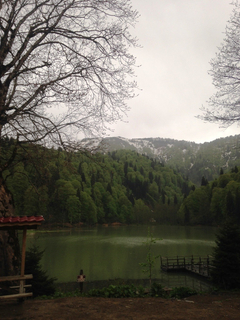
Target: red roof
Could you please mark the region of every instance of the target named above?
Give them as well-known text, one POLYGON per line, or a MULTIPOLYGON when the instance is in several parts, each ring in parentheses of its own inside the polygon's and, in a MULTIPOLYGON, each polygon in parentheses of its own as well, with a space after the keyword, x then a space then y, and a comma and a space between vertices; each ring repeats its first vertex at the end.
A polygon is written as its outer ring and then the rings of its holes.
POLYGON ((17 227, 17 228, 20 227, 20 228, 25 226, 30 227, 34 227, 41 224, 42 220, 43 222, 44 220, 43 216, 14 216, 12 217, 0 217, 0 228, 17 227))

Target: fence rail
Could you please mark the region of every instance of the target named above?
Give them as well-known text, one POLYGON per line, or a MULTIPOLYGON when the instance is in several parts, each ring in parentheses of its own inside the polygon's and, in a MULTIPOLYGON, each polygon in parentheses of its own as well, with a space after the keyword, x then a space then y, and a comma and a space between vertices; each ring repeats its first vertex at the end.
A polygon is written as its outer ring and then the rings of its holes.
POLYGON ((209 255, 205 257, 193 256, 194 255, 190 256, 186 256, 166 257, 160 257, 161 263, 161 269, 166 272, 171 271, 188 271, 201 276, 209 278, 210 274, 211 268, 213 268, 212 263, 212 257, 209 255))
POLYGON ((33 293, 31 292, 27 293, 25 292, 25 288, 31 286, 29 285, 25 285, 25 280, 32 279, 34 275, 30 274, 29 275, 25 275, 21 276, 22 275, 12 276, 6 276, 0 277, 0 282, 13 282, 11 281, 18 282, 19 280, 19 285, 14 286, 10 286, 9 289, 14 289, 18 290, 18 293, 4 295, 0 295, 0 299, 17 298, 23 298, 28 297, 33 295, 33 293))

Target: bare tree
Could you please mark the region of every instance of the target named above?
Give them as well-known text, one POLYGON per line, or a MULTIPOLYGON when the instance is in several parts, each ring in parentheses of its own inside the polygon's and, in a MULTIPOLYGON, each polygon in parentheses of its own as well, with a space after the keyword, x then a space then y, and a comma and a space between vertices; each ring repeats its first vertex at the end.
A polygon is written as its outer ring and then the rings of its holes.
POLYGON ((215 57, 210 61, 211 69, 209 73, 213 79, 213 83, 216 89, 216 93, 209 99, 207 108, 202 108, 204 115, 198 117, 210 122, 219 122, 223 127, 227 127, 240 120, 240 5, 238 1, 234 1, 232 4, 234 5, 233 11, 225 31, 225 38, 218 50, 215 57))
MULTIPOLYGON (((129 30, 135 24, 138 14, 132 8, 129 0, 0 0, 0 149, 4 138, 13 138, 17 145, 6 159, 0 151, 0 216, 8 216, 13 214, 14 209, 11 196, 5 187, 2 172, 9 164, 13 164, 18 145, 24 142, 31 142, 74 149, 79 146, 77 142, 80 133, 90 136, 103 135, 109 124, 120 119, 127 110, 127 100, 133 97, 136 84, 133 78, 134 74, 135 59, 129 49, 137 45, 136 39, 132 37, 129 30)), ((6 232, 0 235, 0 265, 8 254, 9 258, 4 262, 5 270, 0 270, 0 274, 14 273, 13 256, 17 258, 17 243, 16 236, 6 232), (15 250, 10 243, 15 243, 15 250)))
POLYGON ((132 9, 129 0, 5 0, 0 2, 0 131, 1 137, 8 136, 31 142, 45 142, 66 147, 72 145, 81 132, 90 135, 102 135, 108 124, 119 119, 127 109, 126 100, 134 96, 133 90, 136 85, 132 78, 135 59, 129 51, 129 47, 136 46, 136 39, 131 36, 128 29, 136 22, 137 12, 132 9))

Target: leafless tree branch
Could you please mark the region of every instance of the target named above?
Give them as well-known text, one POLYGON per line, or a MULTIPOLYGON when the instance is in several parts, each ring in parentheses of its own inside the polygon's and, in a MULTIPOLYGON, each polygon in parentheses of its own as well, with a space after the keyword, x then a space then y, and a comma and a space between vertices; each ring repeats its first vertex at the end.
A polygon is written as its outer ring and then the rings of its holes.
POLYGON ((128 109, 127 100, 133 97, 136 84, 133 78, 134 74, 135 59, 129 49, 137 45, 136 39, 131 36, 129 30, 135 24, 138 14, 132 8, 129 0, 5 0, 0 7, 0 131, 1 137, 7 136, 18 137, 20 141, 38 142, 63 146, 78 145, 77 141, 81 133, 92 136, 101 136, 105 131, 108 125, 114 121, 119 120, 128 109))
POLYGON ((209 73, 213 80, 213 83, 216 89, 215 94, 208 100, 208 107, 202 107, 203 115, 197 117, 209 122, 217 122, 223 127, 227 127, 237 122, 238 123, 240 119, 240 5, 239 1, 235 0, 231 3, 234 5, 232 15, 226 27, 225 34, 225 38, 214 58, 210 61, 211 69, 209 73))

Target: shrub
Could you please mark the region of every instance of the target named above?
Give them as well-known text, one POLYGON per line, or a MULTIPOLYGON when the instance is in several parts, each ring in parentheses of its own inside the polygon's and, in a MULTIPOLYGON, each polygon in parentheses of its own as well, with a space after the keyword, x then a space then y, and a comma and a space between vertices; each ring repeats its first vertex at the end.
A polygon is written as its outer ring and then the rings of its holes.
POLYGON ((93 289, 88 292, 88 295, 94 297, 98 297, 115 298, 119 298, 136 297, 143 296, 144 292, 144 288, 140 286, 138 288, 133 285, 120 285, 114 286, 116 285, 110 285, 109 287, 100 289, 93 289))
POLYGON ((175 298, 182 299, 190 296, 198 294, 197 293, 197 291, 193 289, 186 287, 177 287, 173 288, 170 294, 170 297, 175 298))
POLYGON ((154 282, 151 287, 151 296, 154 297, 163 297, 165 296, 165 292, 161 284, 154 282))

